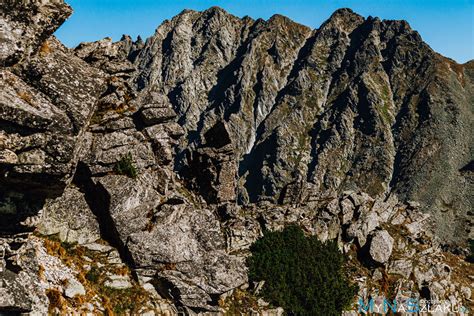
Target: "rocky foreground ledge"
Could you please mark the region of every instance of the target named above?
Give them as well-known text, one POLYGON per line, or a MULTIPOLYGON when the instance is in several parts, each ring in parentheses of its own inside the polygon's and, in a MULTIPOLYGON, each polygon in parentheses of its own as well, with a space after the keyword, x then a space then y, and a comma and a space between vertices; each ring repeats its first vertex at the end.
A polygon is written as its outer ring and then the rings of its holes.
POLYGON ((73 11, 61 1, 6 1, 1 8, 0 27, 0 313, 174 315, 178 313, 212 315, 238 312, 277 316, 284 312, 255 297, 259 285, 249 284, 245 262, 251 244, 267 230, 277 230, 294 223, 323 241, 335 238, 349 260, 347 272, 360 289, 352 313, 359 309, 358 303, 390 296, 402 305, 413 297, 472 310, 473 266, 465 260, 467 239, 472 237, 472 204, 474 70, 472 61, 462 66, 433 52, 405 22, 364 18, 347 9, 338 10, 316 31, 277 15, 266 21, 235 17, 216 7, 202 12, 186 11, 161 25, 146 42, 125 37, 117 43, 107 39, 68 49, 51 35, 73 11))

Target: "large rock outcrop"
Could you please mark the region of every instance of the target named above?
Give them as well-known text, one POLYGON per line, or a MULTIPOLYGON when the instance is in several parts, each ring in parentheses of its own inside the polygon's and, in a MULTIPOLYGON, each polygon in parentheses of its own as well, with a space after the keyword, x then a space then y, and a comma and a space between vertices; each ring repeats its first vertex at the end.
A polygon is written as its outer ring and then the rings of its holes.
POLYGON ((30 216, 36 215, 48 198, 60 196, 74 172, 78 157, 78 152, 84 140, 83 134, 95 109, 98 98, 105 88, 104 76, 101 72, 74 55, 53 37, 48 38, 71 12, 70 8, 61 1, 43 3, 39 1, 8 1, 3 7, 2 22, 13 29, 9 33, 7 27, 3 29, 7 35, 21 34, 21 40, 1 40, 4 47, 6 64, 11 66, 1 68, 0 83, 1 87, 0 106, 1 115, 0 124, 0 174, 0 211, 2 231, 21 229, 18 224, 30 216))
POLYGON ((3 67, 12 65, 22 60, 26 59, 38 49, 70 15, 73 10, 61 0, 49 0, 45 1, 37 0, 25 0, 21 1, 11 0, 3 0, 0 15, 0 63, 3 67))

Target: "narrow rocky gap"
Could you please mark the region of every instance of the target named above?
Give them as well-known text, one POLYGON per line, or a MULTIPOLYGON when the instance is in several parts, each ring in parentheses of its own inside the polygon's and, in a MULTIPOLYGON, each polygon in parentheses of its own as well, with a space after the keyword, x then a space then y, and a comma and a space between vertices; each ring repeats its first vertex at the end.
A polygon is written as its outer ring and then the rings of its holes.
POLYGON ((102 238, 119 251, 122 261, 126 263, 129 267, 134 268, 135 264, 132 256, 125 244, 122 241, 116 228, 113 220, 109 212, 110 198, 105 189, 99 184, 94 182, 90 171, 86 164, 79 162, 72 183, 77 186, 84 194, 87 203, 98 221, 102 238))
POLYGON ((271 163, 276 161, 277 157, 274 153, 268 157, 264 154, 273 151, 270 149, 276 148, 277 144, 277 136, 274 132, 271 136, 260 142, 258 144, 249 154, 245 155, 239 166, 239 177, 246 175, 244 186, 249 197, 249 202, 253 203, 257 202, 259 197, 265 194, 266 189, 265 188, 266 180, 264 177, 262 172, 265 159, 271 163))
POLYGON ((23 126, 19 124, 0 118, 0 130, 1 132, 10 134, 17 133, 22 136, 30 136, 39 133, 44 132, 44 130, 40 128, 38 128, 23 126))
POLYGON ((6 306, 0 308, 0 315, 5 316, 20 316, 26 314, 24 313, 29 313, 32 311, 30 310, 18 308, 14 306, 6 306))

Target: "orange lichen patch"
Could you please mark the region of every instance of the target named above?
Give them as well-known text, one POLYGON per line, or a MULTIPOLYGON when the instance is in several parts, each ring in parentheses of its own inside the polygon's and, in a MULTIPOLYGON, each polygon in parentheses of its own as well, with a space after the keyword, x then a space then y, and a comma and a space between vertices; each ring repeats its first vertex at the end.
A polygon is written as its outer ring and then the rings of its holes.
POLYGON ((39 50, 39 55, 41 56, 45 56, 51 53, 52 51, 52 49, 49 44, 48 41, 44 41, 39 50))
POLYGON ((45 278, 44 274, 45 272, 45 267, 44 269, 43 265, 39 265, 38 270, 38 275, 41 280, 44 280, 45 278))
POLYGON ((62 247, 60 243, 56 241, 48 239, 45 239, 44 242, 44 246, 46 250, 49 255, 58 257, 62 259, 66 256, 66 250, 62 247))
POLYGON ((118 106, 114 108, 114 110, 117 114, 121 114, 125 113, 128 109, 128 107, 126 103, 123 103, 118 106))
POLYGON ((31 105, 34 106, 33 98, 31 94, 26 91, 18 91, 17 94, 19 98, 31 105))
POLYGON ((9 84, 10 86, 14 86, 16 82, 16 80, 14 76, 10 75, 7 74, 6 79, 5 77, 5 82, 9 84))
POLYGON ((164 266, 164 270, 176 270, 176 263, 166 263, 164 266))
POLYGON ((76 277, 78 281, 82 284, 86 284, 87 282, 86 276, 84 272, 85 271, 80 271, 76 277))

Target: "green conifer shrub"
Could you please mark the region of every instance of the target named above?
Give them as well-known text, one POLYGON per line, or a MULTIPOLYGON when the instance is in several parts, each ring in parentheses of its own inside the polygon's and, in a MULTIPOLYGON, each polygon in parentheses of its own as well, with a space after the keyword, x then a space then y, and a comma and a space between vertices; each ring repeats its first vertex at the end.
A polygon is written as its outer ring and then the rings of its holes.
POLYGON ((251 247, 252 255, 248 258, 249 276, 250 281, 266 281, 260 293, 264 299, 273 305, 283 307, 288 315, 309 316, 325 315, 323 316, 338 315, 351 304, 358 289, 348 281, 343 272, 344 256, 339 250, 335 241, 322 243, 314 236, 306 237, 302 229, 296 226, 290 226, 279 232, 266 232, 263 237, 255 242, 251 247))
POLYGON ((133 158, 130 152, 125 155, 121 157, 121 158, 116 164, 114 170, 117 174, 121 175, 125 175, 129 177, 134 179, 136 178, 138 174, 133 162, 133 158))

